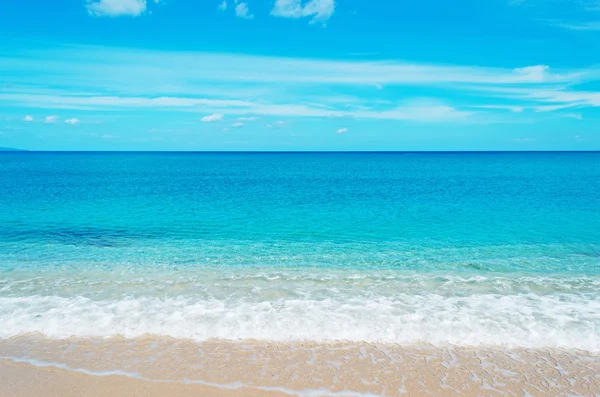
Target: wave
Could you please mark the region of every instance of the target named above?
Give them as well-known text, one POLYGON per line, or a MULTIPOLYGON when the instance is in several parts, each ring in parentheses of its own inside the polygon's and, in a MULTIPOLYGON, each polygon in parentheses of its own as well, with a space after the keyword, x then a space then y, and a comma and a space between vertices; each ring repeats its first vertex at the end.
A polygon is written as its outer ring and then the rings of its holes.
POLYGON ((446 296, 432 293, 417 295, 398 292, 395 296, 342 296, 320 299, 274 296, 268 301, 244 301, 243 296, 224 299, 201 299, 190 297, 131 297, 115 300, 97 300, 82 296, 70 297, 46 296, 6 297, 0 298, 0 337, 5 338, 35 332, 51 338, 123 336, 129 338, 144 336, 149 334, 202 341, 213 338, 233 340, 248 339, 282 341, 307 340, 321 342, 341 340, 404 344, 424 342, 439 345, 477 346, 492 345, 508 347, 580 349, 590 351, 600 351, 600 300, 585 294, 566 294, 538 295, 530 293, 509 295, 491 294, 474 294, 467 296, 446 296))

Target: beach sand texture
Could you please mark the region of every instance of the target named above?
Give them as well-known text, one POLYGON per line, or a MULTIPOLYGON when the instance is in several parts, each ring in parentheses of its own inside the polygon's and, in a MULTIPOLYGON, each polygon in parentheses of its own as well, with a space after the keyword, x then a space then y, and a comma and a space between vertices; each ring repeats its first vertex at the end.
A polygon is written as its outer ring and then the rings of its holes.
POLYGON ((1 396, 61 396, 286 396, 309 397, 452 396, 594 396, 600 394, 600 357, 593 353, 560 350, 439 347, 423 345, 408 347, 386 344, 348 343, 271 343, 255 341, 234 342, 215 340, 199 343, 168 338, 110 339, 82 339, 52 340, 33 335, 0 341, 3 357, 0 361, 1 396))

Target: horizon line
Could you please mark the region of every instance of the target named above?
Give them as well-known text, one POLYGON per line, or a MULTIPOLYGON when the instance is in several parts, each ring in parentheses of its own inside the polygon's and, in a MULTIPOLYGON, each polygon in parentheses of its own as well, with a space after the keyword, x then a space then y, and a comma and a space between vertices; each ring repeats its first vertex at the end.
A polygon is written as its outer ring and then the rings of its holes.
POLYGON ((321 153, 325 154, 344 153, 373 153, 391 154, 396 153, 437 153, 441 154, 446 153, 600 153, 600 149, 584 150, 385 150, 381 151, 375 150, 249 150, 245 151, 241 150, 146 150, 34 150, 10 148, 10 150, 0 150, 0 153, 208 153, 249 153, 266 154, 271 153, 275 154, 280 153, 298 154, 307 153, 321 153))

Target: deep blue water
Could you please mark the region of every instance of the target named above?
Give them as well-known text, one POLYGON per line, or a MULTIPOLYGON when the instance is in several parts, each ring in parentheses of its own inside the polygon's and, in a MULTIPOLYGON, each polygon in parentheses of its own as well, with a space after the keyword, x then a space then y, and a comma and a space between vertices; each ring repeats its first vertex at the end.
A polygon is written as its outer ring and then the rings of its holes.
POLYGON ((600 349, 600 180, 600 153, 52 153, 0 152, 0 321, 8 325, 0 334, 0 338, 36 330, 51 336, 159 333, 179 337, 267 338, 384 340, 404 343, 422 339, 433 343, 539 345, 600 349), (170 321, 173 313, 188 313, 184 323, 170 321), (138 310, 138 322, 125 317, 128 310, 138 310), (50 311, 58 317, 37 316, 50 311))

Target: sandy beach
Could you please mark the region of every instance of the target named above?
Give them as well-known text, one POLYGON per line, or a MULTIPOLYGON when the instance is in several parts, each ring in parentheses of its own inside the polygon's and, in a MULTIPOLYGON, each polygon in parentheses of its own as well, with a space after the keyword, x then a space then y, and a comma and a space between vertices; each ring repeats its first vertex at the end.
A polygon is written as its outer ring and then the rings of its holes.
POLYGON ((109 339, 84 339, 52 340, 33 335, 0 341, 0 375, 3 380, 2 396, 164 396, 266 396, 331 397, 420 396, 592 396, 600 393, 600 356, 588 352, 536 349, 519 349, 440 347, 425 345, 406 347, 397 345, 357 343, 273 343, 254 341, 235 342, 215 340, 200 343, 169 338, 109 339))
POLYGON ((224 396, 273 397, 286 396, 282 393, 262 391, 245 388, 238 389, 234 391, 199 385, 185 384, 169 384, 150 382, 116 375, 100 377, 53 368, 40 368, 25 364, 18 364, 2 362, 0 366, 0 381, 3 385, 0 391, 0 397, 16 396, 78 397, 125 396, 145 396, 149 397, 170 396, 202 396, 211 397, 224 396))

